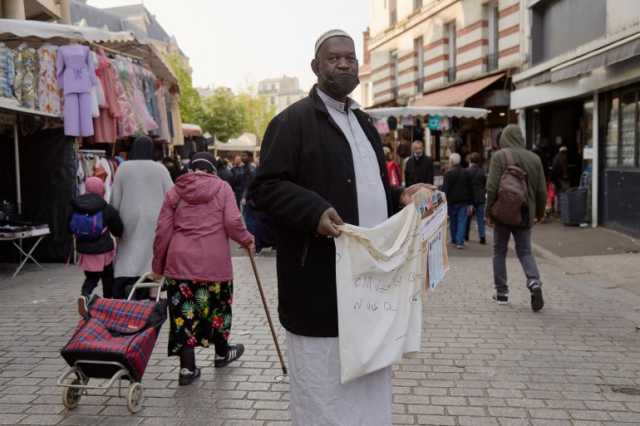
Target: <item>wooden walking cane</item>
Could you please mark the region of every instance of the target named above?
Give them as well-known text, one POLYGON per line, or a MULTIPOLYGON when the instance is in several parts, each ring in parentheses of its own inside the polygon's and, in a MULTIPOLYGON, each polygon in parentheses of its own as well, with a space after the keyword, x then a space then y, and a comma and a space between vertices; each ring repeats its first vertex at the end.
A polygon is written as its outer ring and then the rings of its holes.
POLYGON ((250 249, 247 249, 256 281, 270 329, 274 342, 281 366, 284 377, 288 375, 287 369, 284 360, 279 344, 275 330, 268 307, 266 299, 264 292, 258 272, 255 260, 254 255, 250 249))

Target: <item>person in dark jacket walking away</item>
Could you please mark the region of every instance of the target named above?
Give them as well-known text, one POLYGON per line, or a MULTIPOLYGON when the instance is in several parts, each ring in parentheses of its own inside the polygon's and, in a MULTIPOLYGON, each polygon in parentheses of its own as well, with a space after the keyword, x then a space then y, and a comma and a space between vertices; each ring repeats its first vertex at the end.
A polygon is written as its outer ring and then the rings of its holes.
POLYGON ((86 316, 88 302, 99 281, 102 281, 103 297, 112 298, 114 277, 113 262, 115 255, 115 246, 113 237, 120 238, 123 233, 123 224, 117 210, 104 200, 105 189, 103 181, 96 177, 89 177, 85 182, 87 193, 79 196, 72 201, 72 212, 69 224, 70 231, 75 236, 77 243, 77 249, 80 255, 79 260, 79 265, 85 273, 85 279, 78 302, 78 311, 81 316, 86 316))
POLYGON ((242 208, 247 199, 245 199, 249 185, 255 176, 256 170, 255 166, 253 164, 253 155, 249 152, 244 152, 241 157, 242 165, 232 168, 233 178, 233 183, 232 187, 236 197, 238 207, 242 208))
POLYGON ((516 252, 526 277, 526 284, 531 294, 531 306, 534 311, 539 311, 544 305, 540 275, 536 261, 531 248, 531 237, 533 225, 544 219, 546 199, 546 182, 542 164, 538 156, 527 150, 520 126, 511 124, 504 128, 499 142, 501 150, 492 156, 487 184, 487 219, 489 226, 495 226, 494 233, 494 246, 493 265, 494 281, 496 293, 493 297, 498 304, 505 304, 509 302, 509 290, 507 282, 506 256, 511 235, 514 236, 516 252), (523 223, 519 226, 507 226, 493 221, 490 214, 491 208, 499 196, 498 192, 501 178, 506 169, 507 161, 504 150, 509 150, 516 165, 527 173, 527 203, 523 223))
POLYGON ((469 211, 473 201, 471 187, 471 181, 466 169, 461 167, 461 155, 454 153, 450 155, 449 162, 450 168, 445 174, 443 184, 443 191, 447 195, 448 212, 452 242, 459 249, 463 249, 469 211))
POLYGON ((405 185, 410 186, 418 183, 433 184, 434 182, 434 164, 431 158, 424 153, 424 143, 421 141, 414 141, 412 144, 412 154, 407 161, 405 167, 405 185))
POLYGON ((220 159, 215 163, 216 169, 216 173, 218 177, 226 182, 230 185, 234 184, 233 183, 233 174, 229 168, 228 168, 226 160, 220 159))
POLYGON ((470 230, 473 217, 475 215, 479 234, 480 244, 486 244, 485 216, 486 196, 486 175, 484 170, 480 164, 481 159, 480 154, 474 152, 469 157, 469 161, 470 165, 466 172, 469 174, 472 191, 473 209, 472 215, 467 222, 466 233, 466 241, 469 241, 470 230))
POLYGON ((365 227, 373 227, 383 222, 399 208, 401 202, 408 203, 419 187, 392 189, 389 185, 381 140, 369 116, 348 96, 358 84, 358 66, 353 39, 345 31, 333 30, 322 35, 316 43, 315 56, 311 65, 319 81, 307 97, 290 106, 272 120, 267 129, 261 149, 261 164, 251 188, 250 199, 254 200, 257 208, 272 218, 276 229, 279 318, 287 333, 287 356, 290 367, 290 410, 293 426, 391 425, 392 419, 391 368, 385 368, 344 384, 340 380, 335 262, 335 244, 331 237, 339 236, 338 226, 346 222, 365 227))

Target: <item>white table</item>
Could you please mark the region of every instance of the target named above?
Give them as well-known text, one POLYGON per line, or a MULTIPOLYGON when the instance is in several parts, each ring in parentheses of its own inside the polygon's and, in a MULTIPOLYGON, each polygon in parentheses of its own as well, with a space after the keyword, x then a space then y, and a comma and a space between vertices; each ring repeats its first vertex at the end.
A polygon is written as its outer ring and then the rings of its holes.
POLYGON ((48 226, 43 227, 36 227, 18 232, 12 232, 4 230, 0 230, 0 241, 11 241, 14 246, 24 258, 19 265, 11 278, 15 278, 22 270, 28 261, 30 260, 42 269, 42 267, 33 256, 33 253, 45 237, 50 234, 50 230, 48 226), (22 239, 37 238, 35 243, 28 252, 25 252, 22 247, 22 239))

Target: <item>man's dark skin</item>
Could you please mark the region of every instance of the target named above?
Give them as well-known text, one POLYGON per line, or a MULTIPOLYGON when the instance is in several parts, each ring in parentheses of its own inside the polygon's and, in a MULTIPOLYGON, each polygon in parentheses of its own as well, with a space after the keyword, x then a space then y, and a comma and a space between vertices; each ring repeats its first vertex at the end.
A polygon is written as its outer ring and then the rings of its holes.
MULTIPOLYGON (((319 89, 337 101, 345 102, 352 89, 347 93, 340 89, 338 82, 352 79, 357 82, 359 68, 353 40, 347 37, 338 36, 327 39, 321 46, 316 56, 311 63, 311 68, 318 79, 317 82, 319 89)), ((340 233, 338 226, 345 224, 334 208, 329 208, 321 216, 317 229, 318 234, 329 237, 338 237, 340 233)), ((413 195, 422 188, 436 189, 429 185, 419 184, 406 189, 401 196, 401 204, 405 205, 410 203, 413 195)))

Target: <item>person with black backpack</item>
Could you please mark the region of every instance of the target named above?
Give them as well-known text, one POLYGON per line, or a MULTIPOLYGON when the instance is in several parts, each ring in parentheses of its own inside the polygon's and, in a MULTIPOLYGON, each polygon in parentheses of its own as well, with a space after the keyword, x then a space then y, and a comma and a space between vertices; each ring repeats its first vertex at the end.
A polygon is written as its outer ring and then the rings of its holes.
POLYGON ((506 258, 510 236, 514 236, 516 252, 527 279, 526 284, 531 294, 531 307, 534 312, 539 311, 544 305, 540 275, 532 249, 531 231, 533 226, 544 218, 546 202, 546 181, 541 159, 535 154, 527 150, 520 126, 512 124, 504 128, 499 141, 500 150, 492 155, 487 182, 487 224, 494 227, 494 245, 493 268, 496 293, 492 298, 499 304, 507 304, 509 300, 509 290, 507 280, 506 258))
POLYGON ((86 316, 88 307, 88 302, 99 281, 102 280, 103 297, 112 299, 114 276, 113 261, 115 257, 115 245, 113 237, 118 238, 122 236, 124 226, 117 210, 104 200, 105 189, 103 181, 96 177, 90 177, 85 181, 86 193, 75 198, 71 203, 73 209, 69 222, 69 229, 76 239, 78 251, 80 255, 78 264, 83 269, 86 278, 82 287, 81 294, 78 300, 78 311, 81 316, 86 316))

